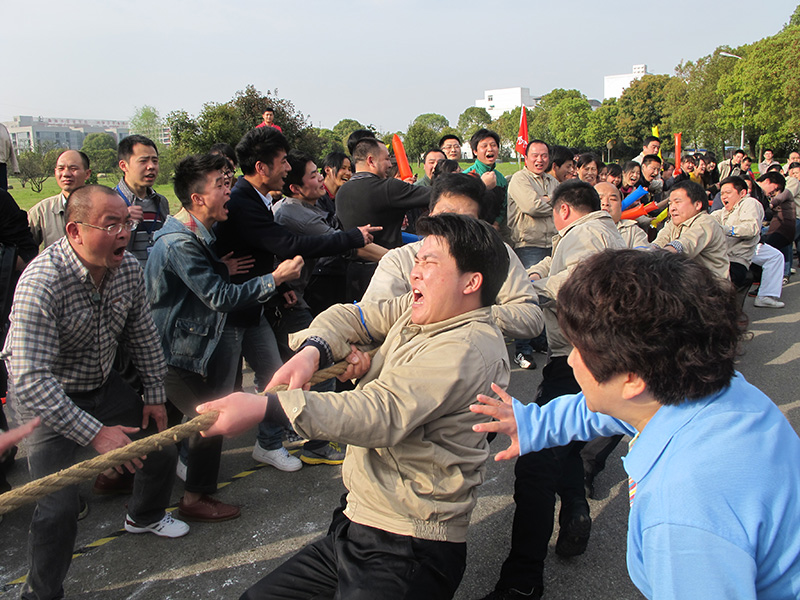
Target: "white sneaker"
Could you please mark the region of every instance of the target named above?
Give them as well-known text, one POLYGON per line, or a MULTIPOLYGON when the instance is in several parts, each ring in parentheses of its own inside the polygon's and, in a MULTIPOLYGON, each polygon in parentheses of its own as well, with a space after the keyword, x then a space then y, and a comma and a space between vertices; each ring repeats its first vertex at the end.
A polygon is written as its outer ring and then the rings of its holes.
POLYGON ((189 531, 189 526, 184 522, 173 518, 172 514, 167 512, 160 521, 144 526, 139 525, 134 522, 128 514, 123 528, 129 533, 153 533, 158 536, 169 538, 177 538, 186 535, 189 531))
POLYGON ((284 446, 274 450, 267 450, 263 448, 256 441, 252 455, 255 460, 262 463, 268 464, 282 471, 291 472, 299 470, 303 464, 299 458, 290 455, 284 446))
POLYGON ((774 298, 766 296, 757 296, 754 302, 754 307, 779 308, 783 308, 785 305, 785 303, 774 298))
POLYGON ((176 466, 176 474, 179 479, 185 482, 187 475, 187 465, 182 461, 179 456, 176 466))

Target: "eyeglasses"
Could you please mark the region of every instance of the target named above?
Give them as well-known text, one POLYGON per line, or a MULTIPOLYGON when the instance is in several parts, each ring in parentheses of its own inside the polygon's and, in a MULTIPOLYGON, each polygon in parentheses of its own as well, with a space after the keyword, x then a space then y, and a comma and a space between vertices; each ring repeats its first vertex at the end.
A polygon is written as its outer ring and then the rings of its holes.
POLYGON ((222 171, 222 175, 224 179, 232 179, 235 172, 229 169, 225 169, 223 170, 222 171))
POLYGON ((75 222, 76 224, 83 225, 96 229, 104 231, 110 236, 114 236, 120 234, 122 230, 131 231, 135 230, 138 226, 139 222, 135 220, 129 220, 123 223, 115 224, 103 227, 83 222, 75 222))

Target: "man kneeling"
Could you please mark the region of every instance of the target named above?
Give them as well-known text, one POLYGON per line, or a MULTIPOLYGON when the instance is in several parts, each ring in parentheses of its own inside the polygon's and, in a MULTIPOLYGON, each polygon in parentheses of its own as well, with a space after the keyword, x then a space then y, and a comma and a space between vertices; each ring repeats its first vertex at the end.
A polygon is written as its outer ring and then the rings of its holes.
POLYGON ((603 252, 584 261, 560 290, 558 321, 574 348, 568 360, 583 393, 558 398, 541 408, 534 403, 523 405, 496 388, 504 402, 481 396, 472 410, 499 420, 475 426, 476 432, 498 431, 510 435, 513 444, 496 458, 504 459, 572 441, 623 433, 633 436, 624 464, 629 477, 630 503, 627 561, 631 579, 647 598, 748 598, 771 599, 800 597, 800 497, 800 439, 775 404, 733 369, 743 331, 732 286, 685 256, 624 250, 603 252), (651 319, 630 317, 630 306, 647 306, 651 319))
MULTIPOLYGON (((474 394, 489 391, 489 382, 509 382, 509 363, 502 335, 495 325, 490 308, 507 274, 509 256, 498 234, 488 224, 460 215, 445 214, 419 219, 418 228, 426 236, 409 277, 412 292, 381 302, 335 306, 320 314, 308 329, 292 335, 290 342, 301 350, 277 372, 270 384, 289 383, 290 391, 264 396, 237 394, 200 406, 197 411, 220 410, 219 420, 205 435, 241 433, 266 418, 286 414, 298 434, 309 439, 327 439, 348 443, 342 478, 348 490, 346 509, 336 514, 327 537, 310 545, 247 591, 242 598, 281 598, 341 597, 351 599, 452 598, 465 571, 467 526, 476 501, 475 488, 482 482, 489 449, 485 436, 471 428, 481 420, 468 409, 474 394), (351 353, 351 344, 380 347, 356 390, 339 393, 309 392, 302 389, 315 371, 351 353)), ((352 364, 348 376, 366 367, 366 355, 359 354, 361 368, 352 364)))

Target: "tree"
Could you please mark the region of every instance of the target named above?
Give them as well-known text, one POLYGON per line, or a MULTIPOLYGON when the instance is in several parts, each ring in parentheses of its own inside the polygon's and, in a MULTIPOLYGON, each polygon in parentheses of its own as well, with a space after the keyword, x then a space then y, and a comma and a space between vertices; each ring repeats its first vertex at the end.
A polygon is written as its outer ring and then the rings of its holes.
MULTIPOLYGON (((666 104, 664 89, 670 79, 670 75, 645 75, 641 78, 633 81, 629 87, 625 89, 618 101, 619 110, 617 122, 617 127, 623 142, 632 146, 640 143, 643 138, 650 134, 653 126, 661 125, 664 119, 666 104)), ((669 146, 668 130, 661 131, 664 141, 664 146, 669 146)))
POLYGON ((555 142, 570 147, 576 148, 586 146, 585 134, 592 110, 587 98, 563 98, 549 113, 549 128, 555 142))
POLYGON ((597 149, 606 149, 609 141, 612 141, 616 144, 618 136, 616 125, 618 114, 617 98, 611 98, 603 101, 600 107, 591 112, 586 128, 585 137, 585 142, 587 146, 597 149))
POLYGON ((549 143, 556 143, 556 138, 550 127, 550 116, 553 110, 558 104, 564 100, 572 98, 579 99, 586 99, 584 95, 579 91, 574 89, 566 90, 558 87, 542 97, 530 115, 529 122, 529 135, 533 138, 541 139, 549 143))
POLYGON ((437 147, 437 143, 440 136, 436 131, 420 123, 412 123, 409 127, 403 141, 406 153, 410 161, 415 159, 419 165, 423 153, 432 148, 437 147))
POLYGON ((162 122, 157 110, 153 106, 146 105, 140 108, 136 108, 133 116, 130 120, 130 133, 142 135, 154 141, 159 140, 162 130, 162 122))
POLYGON ((460 132, 463 140, 468 141, 471 136, 477 131, 482 128, 488 127, 493 122, 487 110, 481 107, 470 106, 459 116, 457 128, 460 132))
POLYGON ((305 116, 297 111, 292 102, 279 96, 277 89, 263 94, 251 84, 246 86, 244 90, 238 90, 229 104, 236 110, 243 124, 242 130, 245 132, 253 128, 263 120, 263 113, 267 107, 273 108, 276 124, 280 126, 284 135, 293 147, 298 146, 301 134, 308 126, 305 116))
POLYGON ((195 119, 190 116, 185 110, 176 110, 167 114, 165 120, 170 129, 172 143, 172 147, 185 154, 191 153, 191 149, 197 146, 196 137, 199 135, 200 129, 195 119))
POLYGON ((247 124, 243 122, 238 111, 231 103, 221 104, 210 102, 205 104, 197 118, 199 133, 194 139, 194 144, 191 148, 192 152, 208 152, 212 145, 216 143, 226 143, 235 147, 248 129, 247 124))
MULTIPOLYGON (((496 120, 491 123, 491 128, 500 135, 501 142, 510 142, 515 143, 518 135, 521 119, 521 107, 517 107, 505 112, 496 120)), ((527 114, 527 121, 529 124, 532 117, 532 111, 526 108, 527 114)), ((529 133, 529 139, 532 139, 529 133)))
POLYGON ((81 150, 89 157, 91 167, 94 173, 109 173, 114 171, 117 167, 117 144, 115 139, 112 135, 105 133, 92 133, 87 135, 84 139, 81 150))
POLYGON ((64 150, 60 148, 55 148, 50 145, 43 143, 39 143, 37 151, 27 151, 20 154, 18 158, 20 173, 19 177, 24 188, 25 183, 30 182, 32 191, 39 194, 43 188, 43 183, 53 174, 58 157, 64 150))
POLYGON ((366 129, 366 127, 356 120, 352 119, 342 119, 331 129, 344 148, 347 148, 347 139, 349 138, 350 134, 359 129, 366 129))
POLYGON ((345 152, 344 147, 339 139, 333 131, 329 129, 309 127, 300 132, 296 148, 312 157, 318 166, 324 158, 331 152, 345 152))
POLYGON ((447 118, 442 115, 434 113, 426 113, 418 116, 414 119, 413 124, 421 124, 440 134, 444 129, 449 128, 449 122, 447 118))

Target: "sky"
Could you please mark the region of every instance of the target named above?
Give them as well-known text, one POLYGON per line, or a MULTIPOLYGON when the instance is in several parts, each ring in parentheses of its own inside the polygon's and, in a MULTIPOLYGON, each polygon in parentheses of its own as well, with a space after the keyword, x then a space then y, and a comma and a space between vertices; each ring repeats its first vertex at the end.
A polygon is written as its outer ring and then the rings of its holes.
POLYGON ((459 115, 488 89, 525 86, 537 97, 555 88, 578 89, 590 98, 603 99, 603 76, 631 72, 632 64, 647 64, 649 72, 673 74, 676 64, 710 54, 720 45, 735 47, 773 35, 788 21, 799 0, 772 0, 761 13, 755 10, 758 4, 739 0, 702 2, 681 0, 643 3, 582 1, 544 3, 538 0, 510 2, 387 0, 302 1, 232 0, 227 2, 168 0, 155 1, 83 0, 70 3, 47 0, 0 0, 0 35, 4 50, 0 95, 0 122, 17 115, 98 119, 130 119, 138 106, 153 105, 162 116, 178 108, 196 116, 205 102, 225 102, 250 83, 263 92, 277 89, 278 95, 291 101, 313 126, 331 128, 342 118, 352 118, 385 132, 404 131, 417 115, 432 112, 445 115, 455 127, 459 115))

